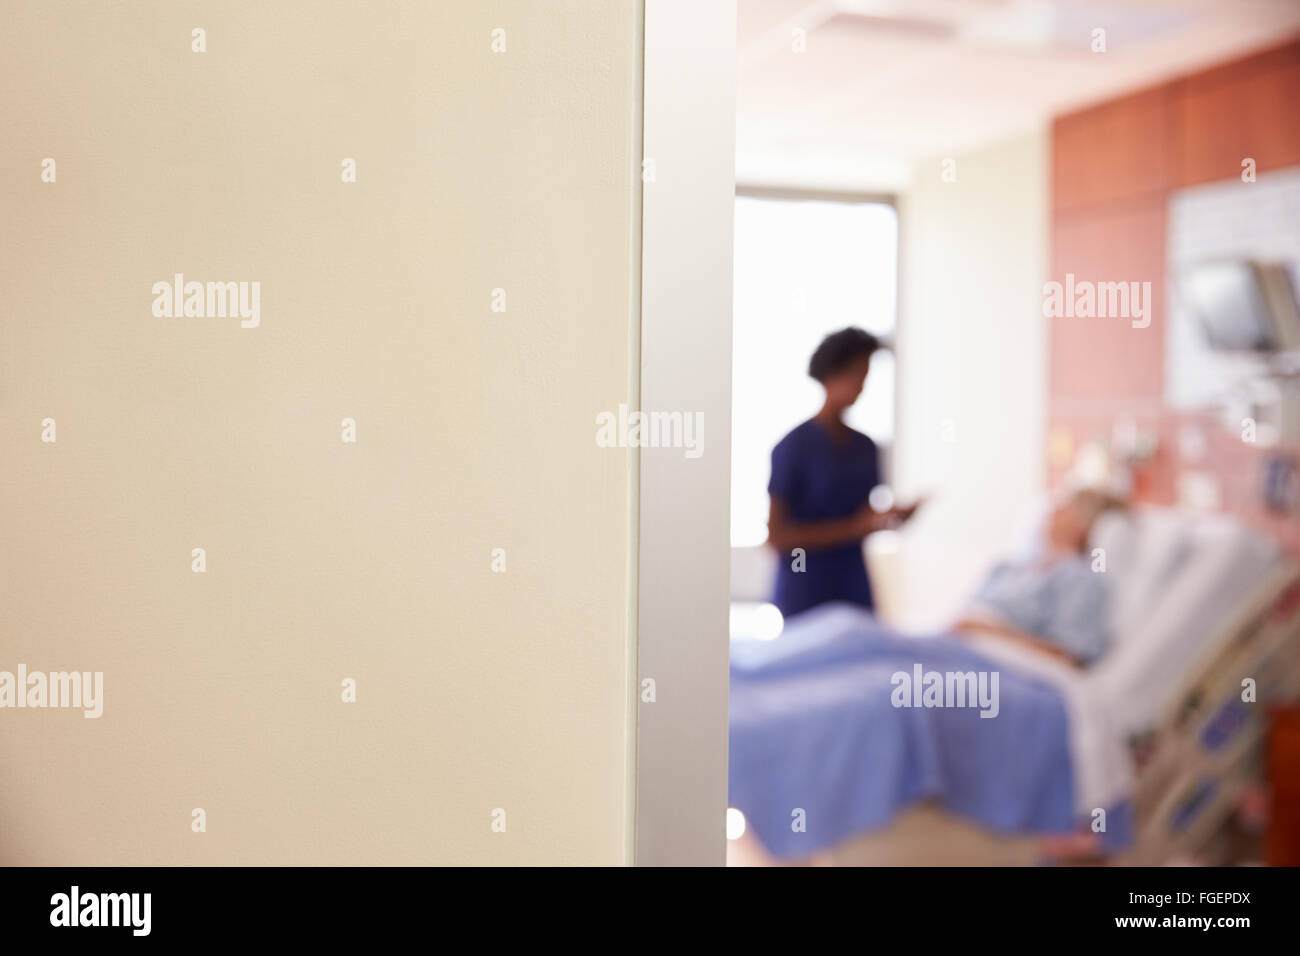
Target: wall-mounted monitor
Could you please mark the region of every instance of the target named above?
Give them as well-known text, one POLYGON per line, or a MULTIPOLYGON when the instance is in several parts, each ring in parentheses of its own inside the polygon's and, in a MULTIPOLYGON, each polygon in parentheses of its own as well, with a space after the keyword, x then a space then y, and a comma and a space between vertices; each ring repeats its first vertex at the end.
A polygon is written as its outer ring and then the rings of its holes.
POLYGON ((1208 343, 1217 350, 1239 352, 1277 352, 1300 348, 1300 312, 1290 271, 1284 263, 1267 263, 1242 259, 1202 262, 1185 268, 1179 278, 1179 294, 1184 304, 1195 317, 1208 343))

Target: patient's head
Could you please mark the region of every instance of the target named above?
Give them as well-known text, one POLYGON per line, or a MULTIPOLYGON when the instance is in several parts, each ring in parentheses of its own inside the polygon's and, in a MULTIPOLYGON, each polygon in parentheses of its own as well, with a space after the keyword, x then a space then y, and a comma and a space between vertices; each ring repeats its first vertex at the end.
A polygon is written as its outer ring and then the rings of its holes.
POLYGON ((841 409, 849 408, 861 394, 869 369, 871 356, 880 347, 877 338, 860 328, 846 328, 827 336, 819 345, 810 360, 809 375, 825 387, 828 406, 841 409))
POLYGON ((1059 499, 1051 512, 1047 527, 1049 543, 1057 550, 1076 552, 1085 552, 1093 525, 1100 516, 1108 511, 1124 507, 1126 503, 1113 495, 1094 489, 1079 489, 1066 494, 1059 499))

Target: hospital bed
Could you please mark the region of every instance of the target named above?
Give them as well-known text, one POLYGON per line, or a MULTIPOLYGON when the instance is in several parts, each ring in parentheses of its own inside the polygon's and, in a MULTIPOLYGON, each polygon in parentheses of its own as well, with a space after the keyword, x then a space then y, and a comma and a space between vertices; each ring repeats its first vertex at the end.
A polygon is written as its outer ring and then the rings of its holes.
MULTIPOLYGON (((1117 862, 1149 865, 1182 861, 1217 863, 1218 839, 1243 797, 1261 783, 1260 751, 1268 707, 1300 699, 1300 569, 1267 540, 1232 518, 1148 508, 1099 520, 1090 546, 1104 549, 1112 594, 1113 649, 1091 671, 1076 671, 982 636, 971 644, 1012 669, 1032 672, 1057 688, 1067 702, 1081 811, 1126 801, 1132 813, 1131 835, 1121 850, 1104 850, 1104 834, 1092 839, 1095 851, 1117 862), (1242 700, 1246 680, 1254 681, 1254 702, 1242 700)), ((855 836, 805 862, 840 865, 1029 864, 1043 860, 1043 841, 1034 833, 994 832, 923 802, 898 815, 889 826, 855 836)), ((751 836, 730 846, 732 862, 775 862, 751 836)), ((1080 844, 1090 843, 1086 827, 1080 844)))

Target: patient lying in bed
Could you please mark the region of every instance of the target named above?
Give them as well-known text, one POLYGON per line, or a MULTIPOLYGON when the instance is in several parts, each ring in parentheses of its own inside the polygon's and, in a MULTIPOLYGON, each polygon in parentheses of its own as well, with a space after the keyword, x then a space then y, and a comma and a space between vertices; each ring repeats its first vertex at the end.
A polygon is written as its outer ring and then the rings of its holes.
POLYGON ((1061 499, 1054 507, 1045 528, 1042 551, 1026 561, 996 564, 977 591, 965 615, 954 624, 957 632, 991 634, 1084 668, 1099 659, 1108 648, 1109 590, 1105 574, 1094 570, 1086 547, 1093 524, 1106 511, 1123 506, 1119 500, 1095 490, 1079 490, 1061 499))
POLYGON ((731 654, 728 761, 730 801, 768 852, 779 858, 806 858, 848 837, 888 825, 900 811, 926 800, 997 833, 1072 834, 1096 807, 1108 808, 1109 836, 1120 846, 1129 833, 1120 797, 1127 792, 1097 754, 1127 770, 1127 755, 1097 717, 1099 696, 1079 686, 1083 676, 1055 666, 1021 666, 1026 654, 990 654, 989 641, 968 640, 988 633, 1085 667, 1108 648, 1108 575, 1093 571, 1087 544, 1094 520, 1119 502, 1092 491, 1065 496, 1053 510, 1036 557, 993 569, 955 633, 909 634, 896 631, 862 608, 847 604, 825 605, 793 617, 777 640, 735 642, 731 654), (975 706, 899 706, 896 675, 918 671, 946 676, 998 674, 998 719, 984 719, 985 709, 975 706), (799 808, 807 829, 791 828, 792 808, 799 808))

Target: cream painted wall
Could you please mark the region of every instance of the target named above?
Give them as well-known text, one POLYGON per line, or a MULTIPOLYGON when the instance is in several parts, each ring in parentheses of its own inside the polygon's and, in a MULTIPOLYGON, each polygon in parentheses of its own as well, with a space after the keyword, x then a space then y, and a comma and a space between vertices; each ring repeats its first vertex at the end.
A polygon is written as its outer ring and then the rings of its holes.
POLYGON ((639 3, 500 3, 48 4, 7 5, 0 54, 3 315, 0 331, 0 669, 104 671, 104 715, 96 721, 66 710, 0 710, 0 863, 13 864, 627 863, 631 847, 630 454, 594 445, 595 414, 632 400, 639 144, 639 3), (261 282, 261 327, 221 318, 154 318, 151 285, 182 271, 188 279, 261 282), (191 53, 191 28, 207 29, 207 53, 191 53), (356 158, 358 182, 340 182, 342 158, 356 158), (357 703, 340 702, 344 677, 358 681, 357 703), (42 158, 57 160, 57 182, 40 182, 42 158), (357 420, 357 443, 341 442, 341 419, 357 420), (207 811, 207 833, 191 833, 191 809, 207 811), (194 547, 207 549, 207 573, 190 571, 194 547), (494 27, 506 29, 507 53, 490 52, 494 27), (490 312, 492 289, 506 289, 507 312, 490 312), (57 420, 57 443, 41 442, 43 418, 57 420), (491 572, 492 548, 506 549, 506 573, 491 572), (506 809, 506 833, 491 832, 493 809, 506 809))
POLYGON ((899 438, 894 465, 896 483, 903 498, 923 493, 933 496, 911 527, 896 539, 897 554, 873 554, 873 574, 885 580, 891 616, 916 626, 943 625, 958 611, 989 564, 1011 548, 1028 510, 1044 491, 1047 329, 1041 315, 1041 291, 1048 266, 1048 138, 1045 129, 955 159, 956 182, 943 182, 940 156, 914 169, 909 189, 900 197, 901 281, 899 349, 899 438))

